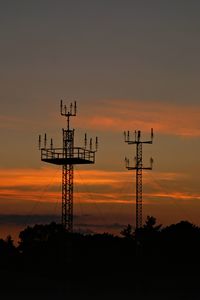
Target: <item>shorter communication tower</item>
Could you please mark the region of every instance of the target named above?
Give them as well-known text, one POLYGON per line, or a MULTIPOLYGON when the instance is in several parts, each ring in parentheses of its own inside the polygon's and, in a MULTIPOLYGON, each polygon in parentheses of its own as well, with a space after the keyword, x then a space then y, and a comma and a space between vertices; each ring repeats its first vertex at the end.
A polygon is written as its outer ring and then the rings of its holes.
POLYGON ((129 144, 130 145, 136 145, 136 150, 135 165, 131 167, 130 165, 129 167, 129 159, 125 158, 126 168, 129 170, 136 170, 136 229, 141 228, 142 226, 142 170, 152 170, 153 159, 151 157, 150 160, 150 167, 145 167, 143 166, 143 162, 142 145, 145 144, 152 144, 153 142, 153 129, 151 129, 151 140, 147 141, 141 141, 141 131, 139 130, 134 132, 134 137, 132 140, 130 135, 130 131, 124 132, 124 136, 125 142, 129 144))
POLYGON ((93 151, 92 139, 90 139, 89 145, 89 149, 87 149, 87 136, 85 133, 84 143, 84 147, 74 147, 74 136, 75 130, 70 128, 70 117, 76 116, 77 109, 76 102, 70 104, 69 108, 66 107, 61 100, 60 105, 60 112, 62 116, 66 117, 67 121, 67 128, 62 130, 62 136, 63 144, 62 148, 54 148, 52 138, 50 141, 50 148, 47 147, 47 134, 44 135, 44 143, 42 148, 41 143, 41 135, 39 135, 39 148, 41 151, 41 160, 45 162, 57 165, 62 165, 62 224, 68 232, 73 232, 73 193, 74 165, 81 164, 95 164, 95 154, 97 150, 98 146, 98 139, 96 136, 95 148, 93 151))

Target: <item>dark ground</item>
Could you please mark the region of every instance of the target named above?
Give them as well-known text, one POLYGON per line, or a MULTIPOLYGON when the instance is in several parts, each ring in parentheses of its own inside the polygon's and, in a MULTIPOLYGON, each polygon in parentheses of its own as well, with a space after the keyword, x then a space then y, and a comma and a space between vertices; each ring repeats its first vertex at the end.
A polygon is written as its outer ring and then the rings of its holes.
POLYGON ((185 221, 160 230, 160 226, 151 225, 144 227, 140 234, 139 244, 137 245, 134 237, 128 229, 125 237, 118 238, 108 234, 96 235, 67 234, 60 226, 55 224, 45 225, 37 225, 32 228, 27 228, 21 235, 19 248, 14 246, 11 239, 4 240, 0 239, 0 299, 7 300, 13 299, 30 300, 34 299, 51 300, 97 299, 166 300, 200 300, 200 228, 185 221))
POLYGON ((141 300, 146 299, 152 300, 187 299, 192 300, 200 299, 200 278, 199 269, 194 271, 195 266, 168 266, 166 271, 163 269, 159 270, 154 269, 149 272, 149 267, 141 268, 141 271, 136 274, 136 269, 131 273, 126 272, 113 274, 105 271, 105 274, 89 274, 82 272, 81 276, 74 273, 71 279, 56 278, 55 274, 51 277, 49 273, 46 277, 36 273, 32 274, 18 271, 12 272, 5 271, 0 273, 1 299, 44 299, 59 299, 71 299, 132 299, 141 300))

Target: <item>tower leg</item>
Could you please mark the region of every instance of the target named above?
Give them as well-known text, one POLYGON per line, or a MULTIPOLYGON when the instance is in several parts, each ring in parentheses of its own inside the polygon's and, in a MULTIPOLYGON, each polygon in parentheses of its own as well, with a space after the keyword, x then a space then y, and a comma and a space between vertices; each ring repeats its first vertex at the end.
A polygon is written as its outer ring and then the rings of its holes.
MULTIPOLYGON (((65 165, 63 165, 62 170, 62 224, 67 231, 69 232, 73 232, 73 172, 74 170, 73 165, 69 164, 65 165)), ((68 129, 66 130, 63 129, 63 147, 64 155, 67 159, 73 157, 74 137, 74 130, 70 130, 69 127, 69 118, 68 120, 68 129)))
POLYGON ((63 165, 62 170, 62 224, 67 231, 69 232, 73 232, 73 174, 74 168, 73 170, 73 165, 63 165))
POLYGON ((138 143, 137 145, 136 160, 136 229, 141 228, 142 226, 142 166, 143 168, 142 161, 142 143, 138 143))

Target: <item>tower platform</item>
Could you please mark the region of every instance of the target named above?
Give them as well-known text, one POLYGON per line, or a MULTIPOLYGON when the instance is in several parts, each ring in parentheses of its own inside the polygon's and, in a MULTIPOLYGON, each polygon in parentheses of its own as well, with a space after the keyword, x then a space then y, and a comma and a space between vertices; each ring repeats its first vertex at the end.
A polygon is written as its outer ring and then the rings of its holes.
POLYGON ((75 147, 74 146, 73 151, 67 152, 66 150, 65 152, 63 148, 52 148, 54 149, 49 148, 45 148, 41 149, 41 160, 45 162, 57 165, 64 165, 85 164, 94 164, 95 162, 95 151, 87 150, 84 148, 79 147, 75 147))

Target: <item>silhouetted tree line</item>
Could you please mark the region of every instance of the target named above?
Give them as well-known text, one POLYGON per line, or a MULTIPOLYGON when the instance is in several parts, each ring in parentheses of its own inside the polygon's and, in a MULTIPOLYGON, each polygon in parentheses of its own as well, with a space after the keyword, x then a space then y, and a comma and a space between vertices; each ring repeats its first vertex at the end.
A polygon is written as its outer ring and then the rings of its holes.
POLYGON ((114 265, 124 264, 128 261, 141 258, 143 259, 154 258, 172 260, 177 262, 184 258, 184 262, 199 262, 200 258, 200 228, 187 221, 182 221, 176 224, 165 227, 156 224, 156 218, 148 216, 143 227, 135 232, 129 224, 121 231, 121 237, 107 233, 99 234, 95 234, 67 233, 60 224, 53 223, 46 225, 37 225, 25 228, 19 235, 19 245, 15 246, 10 235, 4 240, 0 238, 0 265, 4 267, 20 260, 21 266, 42 267, 43 265, 48 268, 61 266, 64 264, 71 264, 98 266, 103 268, 105 264, 114 265))
POLYGON ((67 233, 60 224, 53 223, 46 225, 37 225, 25 228, 19 235, 19 243, 16 247, 10 235, 4 240, 0 238, 0 270, 5 270, 27 274, 32 274, 44 276, 60 280, 72 280, 86 283, 90 286, 94 286, 95 282, 102 282, 110 286, 114 285, 131 286, 137 283, 138 275, 147 286, 155 276, 165 276, 166 280, 171 280, 173 273, 178 272, 176 282, 182 278, 182 274, 190 274, 199 269, 200 263, 200 228, 187 221, 183 221, 166 227, 156 223, 156 219, 152 216, 148 216, 143 227, 136 231, 128 224, 121 232, 121 236, 115 236, 109 233, 95 234, 67 233))

